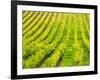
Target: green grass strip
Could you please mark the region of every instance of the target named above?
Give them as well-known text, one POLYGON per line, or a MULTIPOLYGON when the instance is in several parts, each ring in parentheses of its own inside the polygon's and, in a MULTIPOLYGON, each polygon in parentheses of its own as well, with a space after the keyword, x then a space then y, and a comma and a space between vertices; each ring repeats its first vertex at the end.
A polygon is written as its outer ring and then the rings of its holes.
POLYGON ((47 36, 48 38, 48 36, 50 32, 51 31, 56 19, 57 15, 57 13, 53 13, 53 14, 52 18, 48 24, 47 28, 46 28, 42 34, 42 35, 39 36, 35 42, 37 43, 43 41, 47 36))
POLYGON ((86 28, 88 37, 90 35, 90 31, 89 27, 90 25, 90 21, 89 23, 86 17, 86 15, 83 16, 84 25, 86 28))
POLYGON ((30 13, 28 12, 30 11, 26 11, 22 14, 22 18, 23 18, 30 13))
POLYGON ((22 19, 22 23, 23 23, 30 18, 31 14, 32 16, 34 12, 30 12, 27 16, 22 19))
POLYGON ((74 42, 74 28, 73 23, 74 25, 74 19, 73 14, 68 14, 68 25, 67 23, 68 31, 66 36, 67 40, 66 38, 66 44, 65 42, 66 50, 65 48, 64 52, 61 62, 59 66, 63 67, 66 66, 73 66, 74 62, 73 56, 73 52, 74 48, 73 49, 74 44, 73 46, 74 42))
MULTIPOLYGON (((85 65, 83 66, 88 65, 89 65, 89 60, 90 62, 89 58, 90 60, 89 56, 89 52, 90 52, 88 48, 86 46, 83 40, 80 28, 80 23, 77 18, 77 22, 76 22, 78 27, 77 28, 77 32, 78 36, 76 37, 78 37, 78 41, 81 49, 82 49, 83 60, 82 65, 85 65)), ((77 16, 79 16, 78 14, 77 16)))
POLYGON ((46 26, 47 28, 48 22, 49 22, 52 15, 52 13, 49 13, 49 14, 42 25, 41 24, 41 28, 38 29, 32 36, 27 39, 27 43, 34 41, 38 36, 39 35, 43 35, 41 34, 44 30, 46 26))
MULTIPOLYGON (((28 25, 24 23, 23 26, 23 30, 26 28, 30 28, 29 29, 33 28, 33 27, 42 16, 43 14, 43 12, 39 12, 41 13, 36 17, 32 23, 27 26, 25 25, 28 25)), ((23 33, 24 33, 25 32, 23 32, 23 33)))
POLYGON ((23 31, 23 35, 31 28, 29 27, 28 27, 33 21, 37 16, 39 13, 40 12, 35 12, 24 24, 23 22, 23 27, 24 27, 23 31))
POLYGON ((24 35, 25 38, 27 39, 28 38, 33 35, 32 35, 35 31, 37 31, 37 29, 41 28, 41 25, 44 21, 46 17, 48 16, 48 12, 46 12, 43 15, 41 19, 39 19, 40 18, 40 16, 37 17, 38 23, 37 24, 33 26, 34 23, 35 23, 35 19, 34 22, 33 21, 31 25, 29 25, 29 27, 33 27, 32 29, 27 32, 27 34, 24 35), (38 19, 39 19, 39 20, 38 19))
POLYGON ((83 27, 83 23, 84 24, 82 20, 83 20, 82 15, 78 15, 80 16, 78 17, 80 22, 80 28, 83 40, 85 44, 88 49, 90 48, 90 44, 88 39, 86 37, 85 32, 83 27))
POLYGON ((64 16, 62 25, 60 26, 61 28, 65 27, 63 33, 64 34, 62 40, 61 38, 61 42, 58 46, 50 56, 50 58, 49 56, 41 66, 42 67, 55 67, 61 56, 63 55, 65 46, 66 36, 65 37, 66 31, 66 22, 67 18, 66 20, 66 14, 63 14, 64 16))

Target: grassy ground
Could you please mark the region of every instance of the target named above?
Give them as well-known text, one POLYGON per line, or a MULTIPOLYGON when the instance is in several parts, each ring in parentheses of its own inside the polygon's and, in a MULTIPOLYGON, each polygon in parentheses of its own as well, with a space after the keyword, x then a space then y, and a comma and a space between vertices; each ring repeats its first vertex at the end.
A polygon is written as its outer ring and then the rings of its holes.
POLYGON ((89 58, 90 52, 90 39, 89 41, 90 35, 90 18, 89 14, 75 13, 64 13, 46 12, 39 12, 23 11, 22 20, 23 28, 22 26, 23 32, 23 54, 22 52, 23 58, 23 68, 36 68, 43 67, 41 68, 50 67, 58 67, 75 66, 82 66, 89 65, 89 61, 90 57, 89 58))

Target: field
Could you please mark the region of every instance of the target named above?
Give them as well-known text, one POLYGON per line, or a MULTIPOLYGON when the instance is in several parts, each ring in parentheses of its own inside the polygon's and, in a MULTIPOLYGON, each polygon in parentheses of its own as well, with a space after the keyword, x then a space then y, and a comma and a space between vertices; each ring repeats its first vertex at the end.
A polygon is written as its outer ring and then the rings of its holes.
POLYGON ((23 49, 22 50, 22 64, 23 68, 27 69, 28 68, 38 68, 55 67, 59 67, 76 66, 84 66, 89 65, 90 61, 90 23, 90 15, 88 14, 76 13, 72 13, 54 12, 37 12, 27 11, 23 11, 22 16, 22 36, 23 34, 22 45, 23 49))

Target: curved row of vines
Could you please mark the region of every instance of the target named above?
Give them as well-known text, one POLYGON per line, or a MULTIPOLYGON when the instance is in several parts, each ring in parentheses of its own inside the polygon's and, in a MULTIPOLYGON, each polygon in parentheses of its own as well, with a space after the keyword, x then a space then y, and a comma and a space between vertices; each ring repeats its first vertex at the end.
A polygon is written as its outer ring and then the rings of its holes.
POLYGON ((22 60, 23 68, 32 68, 56 67, 75 66, 82 66, 89 65, 89 61, 90 57, 89 58, 90 46, 89 38, 90 36, 90 23, 89 14, 75 13, 70 13, 52 12, 37 12, 27 11, 23 11, 22 16, 22 25, 23 25, 22 29, 23 29, 22 33, 23 37, 22 42, 23 50, 22 54, 23 58, 22 60))

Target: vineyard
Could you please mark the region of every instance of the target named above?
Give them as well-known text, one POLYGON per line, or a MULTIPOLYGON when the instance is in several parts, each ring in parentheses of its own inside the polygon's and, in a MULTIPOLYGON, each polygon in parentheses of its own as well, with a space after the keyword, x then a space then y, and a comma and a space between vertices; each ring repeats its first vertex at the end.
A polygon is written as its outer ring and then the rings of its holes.
POLYGON ((90 52, 90 16, 89 14, 75 13, 54 12, 37 12, 27 11, 23 11, 22 16, 22 36, 23 34, 22 45, 23 49, 22 50, 22 58, 23 56, 22 62, 23 68, 39 68, 54 67, 58 67, 75 66, 84 66, 89 65, 90 57, 89 58, 90 52))

